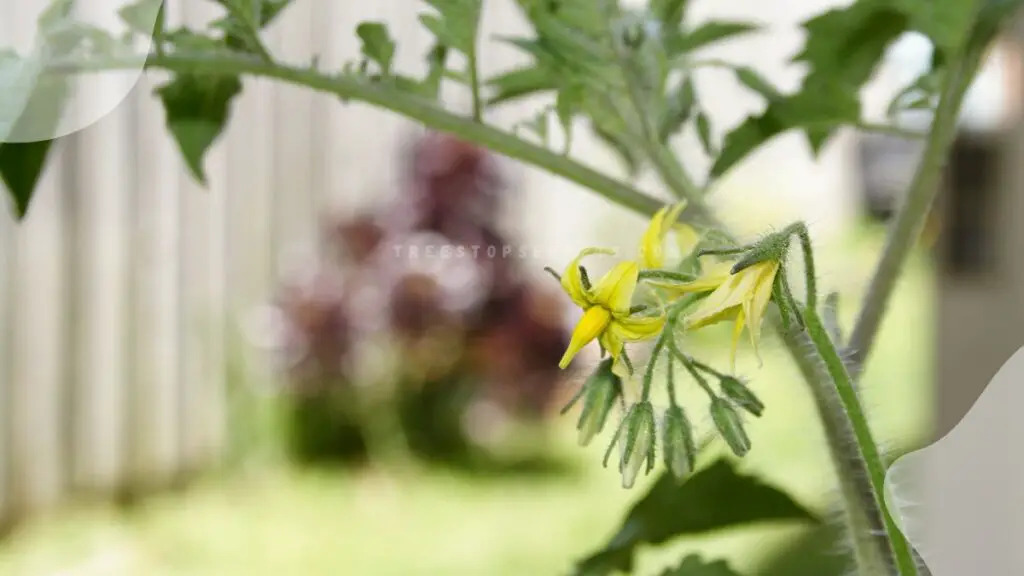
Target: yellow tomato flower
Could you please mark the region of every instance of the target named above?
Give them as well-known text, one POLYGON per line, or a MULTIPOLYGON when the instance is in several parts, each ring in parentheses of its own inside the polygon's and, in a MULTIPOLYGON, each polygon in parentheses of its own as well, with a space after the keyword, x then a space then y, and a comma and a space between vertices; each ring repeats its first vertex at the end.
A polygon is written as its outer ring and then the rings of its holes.
POLYGON ((699 234, 691 226, 676 222, 679 216, 686 206, 686 201, 663 207, 655 214, 642 237, 641 242, 638 262, 643 269, 657 269, 665 266, 664 241, 669 232, 675 232, 680 251, 684 254, 688 254, 696 245, 699 240, 699 234))
POLYGON ((613 372, 621 376, 628 375, 622 356, 625 342, 646 340, 655 336, 662 330, 665 322, 664 315, 631 315, 632 299, 638 282, 639 268, 637 262, 629 261, 619 263, 594 285, 588 288, 583 282, 579 264, 587 255, 598 254, 614 255, 614 250, 591 248, 582 251, 567 267, 561 278, 561 285, 574 303, 584 310, 584 315, 573 331, 568 348, 559 364, 560 368, 566 368, 571 361, 587 344, 596 339, 613 359, 613 372))
POLYGON ((695 329, 728 320, 735 320, 732 348, 732 362, 735 369, 735 358, 740 336, 744 328, 747 328, 756 354, 760 357, 759 344, 762 321, 772 294, 775 278, 780 268, 780 262, 772 260, 757 263, 728 276, 717 288, 700 303, 695 311, 687 317, 684 327, 688 329, 695 329))

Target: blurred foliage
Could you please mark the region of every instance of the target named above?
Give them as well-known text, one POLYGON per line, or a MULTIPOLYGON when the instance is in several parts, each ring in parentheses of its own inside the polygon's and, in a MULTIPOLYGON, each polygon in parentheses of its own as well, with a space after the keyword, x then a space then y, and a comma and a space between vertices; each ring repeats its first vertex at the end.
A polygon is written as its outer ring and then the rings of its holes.
POLYGON ((287 280, 276 305, 282 323, 276 350, 289 379, 289 435, 292 454, 302 461, 347 460, 383 456, 367 452, 400 450, 428 460, 467 464, 482 445, 480 427, 493 427, 504 419, 532 421, 545 417, 560 392, 562 376, 557 364, 568 338, 557 293, 531 282, 513 243, 497 227, 504 185, 493 159, 482 150, 447 136, 430 134, 417 143, 409 162, 404 193, 374 213, 343 219, 325 218, 323 261, 287 280), (493 409, 499 413, 474 423, 473 411, 493 409))
MULTIPOLYGON (((579 562, 575 574, 579 576, 606 576, 618 573, 632 573, 633 557, 638 546, 664 544, 678 537, 698 534, 766 522, 793 521, 818 522, 816 516, 796 502, 788 495, 754 477, 739 473, 730 460, 719 460, 681 481, 669 472, 664 473, 645 495, 627 513, 619 530, 601 550, 579 562)), ((683 565, 668 574, 702 574, 730 574, 715 566, 699 567, 698 560, 684 560, 683 565)))

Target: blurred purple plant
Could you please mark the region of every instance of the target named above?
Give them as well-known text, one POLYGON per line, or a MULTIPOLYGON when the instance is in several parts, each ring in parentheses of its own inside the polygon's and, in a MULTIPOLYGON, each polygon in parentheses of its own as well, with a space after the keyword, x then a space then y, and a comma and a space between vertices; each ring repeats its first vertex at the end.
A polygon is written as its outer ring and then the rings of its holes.
POLYGON ((496 162, 487 152, 445 135, 431 134, 416 143, 409 168, 410 183, 396 202, 376 213, 324 220, 322 260, 317 271, 285 283, 274 306, 284 326, 276 347, 285 364, 290 387, 299 392, 360 389, 380 383, 360 381, 370 372, 397 383, 396 394, 414 394, 426 387, 448 386, 453 394, 467 381, 475 399, 497 405, 509 416, 538 418, 547 414, 561 394, 558 362, 569 340, 561 293, 528 281, 520 259, 510 257, 504 249, 510 242, 498 229, 504 185, 496 162), (386 370, 360 371, 358 363, 368 361, 366 343, 388 349, 386 370))

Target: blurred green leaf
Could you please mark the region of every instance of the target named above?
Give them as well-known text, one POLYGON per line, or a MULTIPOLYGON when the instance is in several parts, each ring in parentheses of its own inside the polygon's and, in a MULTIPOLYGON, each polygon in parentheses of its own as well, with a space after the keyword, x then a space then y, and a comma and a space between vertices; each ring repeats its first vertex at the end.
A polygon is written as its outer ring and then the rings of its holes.
POLYGON ((700 111, 696 117, 696 126, 698 138, 706 154, 710 156, 715 156, 716 150, 712 140, 710 119, 704 111, 700 111))
POLYGON ((423 0, 435 10, 436 14, 421 14, 419 18, 421 23, 432 33, 439 42, 468 56, 475 53, 480 20, 482 9, 482 0, 423 0))
POLYGON ((819 149, 831 133, 840 125, 856 123, 860 118, 860 102, 857 94, 845 90, 838 84, 822 84, 815 89, 806 86, 800 93, 772 101, 761 115, 749 117, 725 136, 720 153, 711 170, 711 175, 717 178, 736 165, 764 143, 791 129, 805 129, 814 149, 819 149))
POLYGON ((362 22, 356 28, 356 33, 361 41, 361 52, 363 56, 377 64, 383 76, 390 76, 392 64, 396 49, 396 45, 389 32, 387 25, 382 22, 362 22))
POLYGON ((230 102, 243 90, 239 77, 208 74, 181 74, 169 82, 157 88, 156 92, 162 100, 166 115, 166 125, 176 141, 187 165, 195 178, 202 184, 207 184, 203 161, 205 154, 221 134, 227 123, 230 113, 230 102))
POLYGON ((672 88, 666 97, 665 107, 659 123, 658 136, 663 143, 680 131, 693 115, 697 99, 694 85, 692 79, 688 77, 672 88))
POLYGON ((671 57, 680 56, 735 37, 752 33, 761 29, 758 24, 747 22, 719 21, 711 21, 703 24, 688 33, 670 36, 666 40, 665 50, 671 57))
POLYGON ((769 101, 779 100, 785 96, 772 84, 758 72, 752 68, 744 66, 736 66, 733 69, 738 81, 748 88, 757 93, 769 101))
POLYGON ((214 28, 222 30, 225 34, 225 45, 234 50, 238 50, 253 54, 261 53, 262 45, 258 32, 271 23, 285 8, 291 4, 292 0, 211 0, 224 7, 227 12, 226 16, 211 23, 214 28))
POLYGON ((156 21, 157 15, 164 4, 164 0, 140 0, 123 6, 119 9, 118 14, 121 19, 131 31, 148 36, 154 33, 154 25, 156 21))
POLYGON ((697 555, 690 555, 683 559, 681 563, 677 566, 663 571, 660 576, 740 576, 740 574, 732 569, 727 562, 722 560, 707 562, 697 555))
POLYGON ((668 27, 677 28, 683 23, 688 6, 689 0, 649 0, 648 8, 652 15, 668 27))
POLYGON ((47 58, 61 58, 72 53, 82 45, 83 41, 101 39, 106 36, 96 28, 74 21, 72 12, 73 4, 70 0, 60 0, 51 4, 38 18, 39 42, 30 57, 22 58, 10 51, 0 52, 0 77, 6 96, 0 119, 0 174, 13 204, 14 212, 19 219, 26 215, 39 180, 45 168, 55 133, 63 117, 70 93, 68 77, 62 74, 45 70, 47 58))
POLYGON ((990 0, 967 0, 945 1, 921 0, 892 0, 893 5, 904 13, 908 18, 910 28, 927 36, 939 50, 952 57, 959 53, 968 41, 975 18, 982 3, 990 0))
POLYGON ((495 105, 540 93, 557 90, 558 82, 555 76, 548 70, 538 66, 533 65, 515 69, 491 78, 486 83, 494 90, 494 94, 488 101, 488 105, 495 105))
POLYGON ((597 124, 592 124, 591 126, 594 133, 605 145, 609 147, 623 165, 626 170, 627 175, 632 178, 637 175, 643 162, 643 158, 640 153, 639 149, 622 136, 597 124))
POLYGON ((575 576, 605 576, 619 571, 630 572, 633 568, 634 553, 639 546, 663 544, 677 537, 698 534, 762 522, 787 521, 818 522, 817 517, 780 490, 766 484, 756 477, 739 473, 730 460, 721 459, 680 483, 669 473, 664 473, 645 496, 639 500, 627 514, 620 529, 602 549, 577 564, 575 576))

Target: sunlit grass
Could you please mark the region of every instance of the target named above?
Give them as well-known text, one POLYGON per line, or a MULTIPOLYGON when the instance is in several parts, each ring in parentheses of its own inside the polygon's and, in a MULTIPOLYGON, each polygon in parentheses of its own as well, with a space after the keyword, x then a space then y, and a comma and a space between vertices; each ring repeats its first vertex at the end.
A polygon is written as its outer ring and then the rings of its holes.
MULTIPOLYGON (((261 475, 208 481, 184 494, 159 497, 126 514, 104 509, 77 510, 32 522, 0 546, 0 574, 14 576, 87 575, 120 576, 419 576, 560 576, 567 573, 573 561, 611 535, 630 501, 643 490, 623 491, 614 470, 601 468, 602 439, 586 450, 575 449, 567 416, 555 450, 579 465, 580 474, 499 478, 468 477, 430 470, 405 478, 321 472, 276 471, 261 475)), ((929 426, 929 340, 917 336, 933 334, 931 319, 932 299, 927 265, 920 259, 913 264, 901 286, 864 381, 865 396, 880 435, 889 446, 904 446, 920 440, 929 426)), ((742 367, 769 408, 763 419, 750 423, 755 447, 742 467, 760 472, 810 506, 823 510, 832 503, 832 473, 813 405, 777 343, 770 343, 763 369, 748 361, 742 367)), ((758 529, 687 542, 671 550, 643 554, 642 565, 646 574, 690 549, 731 556, 738 568, 750 568, 775 544, 792 536, 792 531, 758 529)), ((855 242, 849 253, 835 254, 826 270, 826 283, 851 296, 859 294, 879 238, 871 234, 855 242)), ((726 353, 712 337, 692 342, 725 367, 726 353)), ((854 302, 844 302, 844 317, 854 310, 854 302)))

